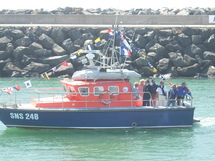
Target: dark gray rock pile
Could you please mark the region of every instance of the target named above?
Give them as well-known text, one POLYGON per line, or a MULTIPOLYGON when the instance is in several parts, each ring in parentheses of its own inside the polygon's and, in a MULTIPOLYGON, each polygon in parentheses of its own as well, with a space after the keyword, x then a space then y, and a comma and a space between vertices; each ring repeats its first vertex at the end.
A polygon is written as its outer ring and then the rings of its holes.
MULTIPOLYGON (((0 77, 37 77, 42 73, 48 71, 51 76, 57 77, 61 75, 72 75, 74 71, 82 69, 83 66, 80 60, 76 61, 71 58, 77 50, 85 48, 87 44, 88 44, 101 36, 102 41, 106 42, 108 39, 108 34, 100 34, 103 29, 95 28, 81 28, 59 27, 2 27, 0 30, 0 77), (56 66, 60 66, 63 61, 67 61, 72 64, 68 66, 61 66, 54 74, 49 70, 56 66)), ((135 50, 132 51, 132 55, 127 63, 127 68, 135 70, 143 76, 152 76, 156 74, 170 74, 174 77, 215 77, 215 29, 211 28, 189 28, 141 28, 135 29, 125 28, 125 35, 132 40, 133 44, 142 52, 135 50), (153 72, 152 66, 156 68, 159 71, 157 73, 153 72), (142 55, 144 53, 146 57, 142 55)), ((96 48, 100 49, 102 46, 96 48)))
POLYGON ((63 8, 58 8, 54 10, 50 11, 49 11, 42 9, 35 9, 37 10, 28 9, 10 10, 6 9, 0 10, 0 14, 34 14, 32 15, 39 14, 61 14, 59 15, 66 14, 74 14, 78 15, 82 14, 87 15, 101 15, 105 14, 114 15, 118 14, 121 15, 185 15, 215 15, 215 8, 185 8, 181 9, 165 8, 158 9, 156 10, 148 8, 142 8, 126 10, 120 10, 113 8, 103 9, 99 8, 95 9, 86 9, 74 7, 67 7, 63 8))

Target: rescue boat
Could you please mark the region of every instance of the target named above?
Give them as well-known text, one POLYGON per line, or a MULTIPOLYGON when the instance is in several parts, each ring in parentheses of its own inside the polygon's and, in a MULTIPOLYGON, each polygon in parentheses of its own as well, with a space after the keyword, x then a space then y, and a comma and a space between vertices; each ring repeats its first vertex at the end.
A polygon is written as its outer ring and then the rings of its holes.
POLYGON ((120 55, 113 52, 107 53, 97 50, 85 50, 85 55, 88 61, 85 65, 84 69, 74 73, 71 79, 65 79, 61 81, 64 91, 51 92, 50 89, 48 92, 42 91, 33 91, 33 93, 21 94, 21 91, 14 93, 14 100, 12 101, 0 104, 0 119, 5 126, 10 127, 26 128, 65 129, 122 129, 145 128, 165 128, 188 127, 192 127, 195 107, 190 103, 188 103, 184 106, 143 106, 143 102, 142 98, 136 99, 134 96, 133 87, 132 83, 133 79, 138 79, 142 76, 134 71, 125 69, 123 65, 117 61, 120 55), (20 99, 27 96, 35 96, 28 102, 20 99))

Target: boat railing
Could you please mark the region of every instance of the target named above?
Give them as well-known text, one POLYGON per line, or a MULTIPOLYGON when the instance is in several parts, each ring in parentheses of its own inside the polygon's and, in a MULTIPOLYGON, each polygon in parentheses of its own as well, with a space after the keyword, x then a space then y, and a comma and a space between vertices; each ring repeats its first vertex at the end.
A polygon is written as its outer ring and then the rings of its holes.
MULTIPOLYGON (((91 99, 90 95, 95 95, 95 93, 89 93, 85 96, 82 96, 80 100, 75 100, 69 99, 68 100, 67 95, 72 95, 76 96, 81 94, 78 92, 74 93, 76 92, 67 93, 69 92, 64 92, 62 88, 42 88, 38 89, 32 89, 21 91, 11 93, 13 94, 8 95, 6 92, 4 96, 2 94, 0 97, 0 105, 5 105, 3 106, 20 104, 29 103, 35 100, 38 103, 51 102, 53 103, 58 102, 62 102, 62 107, 64 107, 64 102, 68 102, 85 103, 84 107, 89 107, 89 104, 93 102, 100 102, 103 100, 99 99, 91 99)), ((138 92, 138 98, 135 92, 117 92, 119 93, 110 93, 110 97, 111 95, 115 96, 119 96, 122 95, 120 99, 104 98, 103 102, 107 107, 111 107, 111 104, 115 102, 121 103, 126 102, 130 102, 130 106, 142 106, 144 101, 148 101, 148 106, 168 106, 166 105, 175 106, 188 105, 192 105, 192 99, 188 99, 184 101, 182 100, 169 100, 167 99, 162 102, 156 97, 155 99, 152 99, 151 94, 148 92, 144 92, 142 93, 138 92), (149 94, 150 98, 146 100, 143 100, 143 95, 145 94, 149 94), (127 97, 122 97, 127 93, 127 97), (171 102, 171 104, 167 103, 171 102)), ((98 94, 98 92, 96 96, 100 96, 98 94)))

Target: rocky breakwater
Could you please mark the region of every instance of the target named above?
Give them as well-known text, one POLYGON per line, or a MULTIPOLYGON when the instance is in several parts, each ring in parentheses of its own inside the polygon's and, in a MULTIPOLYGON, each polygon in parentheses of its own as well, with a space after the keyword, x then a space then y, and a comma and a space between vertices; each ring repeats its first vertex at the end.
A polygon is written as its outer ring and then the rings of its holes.
MULTIPOLYGON (((105 43, 108 39, 108 34, 100 34, 103 29, 95 28, 85 28, 53 27, 4 27, 0 29, 0 77, 39 77, 41 73, 48 71, 48 74, 52 77, 56 77, 64 75, 71 76, 75 71, 83 68, 83 64, 81 62, 82 57, 80 57, 78 61, 71 59, 77 50, 85 48, 87 44, 94 42, 94 40, 101 36, 102 42, 105 43), (59 65, 64 61, 70 62, 68 67, 59 65), (57 66, 58 67, 54 74, 50 69, 57 66)), ((215 77, 215 29, 209 28, 142 28, 135 29, 127 28, 125 31, 125 35, 131 39, 137 48, 142 50, 142 53, 138 52, 135 50, 132 51, 132 56, 127 59, 127 68, 135 70, 143 76, 152 76, 158 74, 169 74, 173 77, 215 77), (158 70, 157 74, 154 72, 152 66, 158 70), (142 55, 143 51, 145 53, 146 57, 142 55)), ((103 45, 97 47, 100 49, 103 45)))
POLYGON ((141 5, 140 8, 135 9, 121 10, 114 8, 100 9, 102 8, 92 8, 86 9, 78 7, 71 7, 59 8, 49 11, 46 10, 42 8, 43 9, 34 9, 36 10, 26 9, 12 10, 6 9, 0 10, 0 15, 11 15, 16 14, 14 15, 20 14, 18 15, 27 14, 35 15, 39 14, 64 15, 70 14, 81 15, 130 15, 185 15, 183 16, 190 15, 215 15, 215 8, 198 8, 200 7, 195 8, 191 8, 191 7, 179 9, 180 8, 168 8, 166 7, 158 9, 145 8, 141 8, 141 5))

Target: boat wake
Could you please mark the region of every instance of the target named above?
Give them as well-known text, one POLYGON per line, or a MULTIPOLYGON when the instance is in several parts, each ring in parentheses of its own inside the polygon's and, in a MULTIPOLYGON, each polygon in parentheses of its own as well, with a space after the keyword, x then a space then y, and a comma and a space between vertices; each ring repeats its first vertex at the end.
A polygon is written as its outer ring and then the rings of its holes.
POLYGON ((200 121, 201 119, 200 125, 204 127, 214 126, 215 124, 215 117, 208 117, 206 118, 201 118, 200 121))

